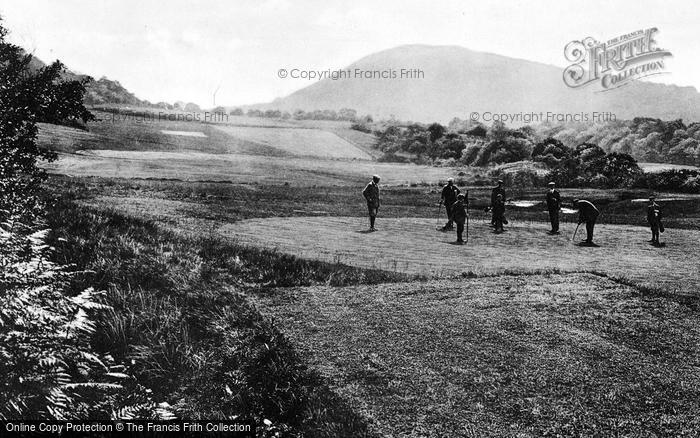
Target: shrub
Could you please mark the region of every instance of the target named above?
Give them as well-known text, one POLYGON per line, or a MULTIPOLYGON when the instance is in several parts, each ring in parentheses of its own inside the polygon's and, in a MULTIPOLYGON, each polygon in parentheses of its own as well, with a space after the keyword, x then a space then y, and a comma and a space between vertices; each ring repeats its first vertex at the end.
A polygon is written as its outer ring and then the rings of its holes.
POLYGON ((393 153, 385 153, 378 157, 377 160, 379 162, 388 162, 403 163, 407 163, 411 161, 407 158, 407 157, 399 155, 397 155, 393 153))
POLYGON ((538 187, 543 185, 543 181, 541 177, 535 172, 531 170, 527 169, 517 170, 513 176, 513 183, 515 186, 525 188, 538 187))
POLYGON ((607 176, 601 174, 597 174, 589 179, 588 182, 589 185, 595 188, 607 188, 609 187, 611 182, 607 176))
POLYGON ((351 124, 351 129, 366 133, 372 133, 372 129, 364 123, 360 122, 356 123, 351 124))
POLYGON ((470 165, 474 164, 481 150, 482 145, 478 143, 473 143, 468 145, 467 145, 465 149, 463 150, 459 161, 465 165, 470 165))
POLYGON ((110 355, 99 355, 90 345, 95 329, 94 316, 108 308, 100 302, 102 293, 89 288, 73 296, 66 293, 72 275, 48 258, 50 250, 45 243, 46 230, 29 233, 27 227, 10 220, 0 225, 0 269, 0 355, 3 359, 0 364, 0 419, 38 418, 55 420, 109 418, 138 411, 140 418, 157 418, 167 416, 167 412, 154 403, 146 389, 136 384, 133 378, 125 373, 126 367, 116 363, 110 355))
POLYGON ((680 187, 685 191, 693 193, 700 193, 700 175, 696 175, 688 178, 680 187))

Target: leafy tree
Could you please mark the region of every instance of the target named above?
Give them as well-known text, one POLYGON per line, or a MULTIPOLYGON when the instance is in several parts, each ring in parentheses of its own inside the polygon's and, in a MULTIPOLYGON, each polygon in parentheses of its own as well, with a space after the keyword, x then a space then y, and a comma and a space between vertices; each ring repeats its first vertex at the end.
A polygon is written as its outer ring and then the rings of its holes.
POLYGON ((606 156, 602 174, 607 177, 613 187, 620 187, 631 186, 641 174, 642 172, 635 159, 630 155, 622 153, 611 153, 606 156))
POLYGON ((470 123, 468 120, 463 120, 455 116, 449 123, 447 127, 448 131, 462 134, 466 134, 469 129, 470 123))
POLYGON ((338 119, 346 121, 356 121, 357 119, 357 111, 353 109, 347 108, 341 108, 338 112, 338 119))
POLYGON ((466 145, 464 141, 458 134, 454 133, 450 133, 438 141, 439 147, 439 157, 449 159, 449 158, 458 159, 462 156, 462 151, 465 149, 466 145))
POLYGON ((503 142, 507 137, 511 135, 511 130, 506 127, 505 123, 499 120, 493 122, 491 127, 488 132, 488 137, 497 142, 503 142))
POLYGON ((579 160, 582 168, 581 171, 591 176, 601 173, 605 164, 605 158, 606 154, 604 150, 595 144, 587 143, 579 144, 574 151, 574 157, 579 160))
POLYGON ((497 164, 521 161, 526 159, 530 156, 531 148, 528 142, 522 139, 510 139, 510 141, 500 140, 502 141, 492 141, 482 148, 476 161, 475 164, 481 166, 489 164, 497 164))
POLYGON ((401 138, 402 134, 400 128, 395 125, 389 125, 387 128, 380 132, 377 144, 377 148, 383 152, 389 154, 393 154, 399 151, 402 144, 401 138))
POLYGON ((414 123, 407 127, 403 136, 403 145, 401 149, 407 152, 412 153, 420 157, 428 153, 428 143, 429 135, 420 124, 414 123))
POLYGON ((446 128, 442 125, 438 123, 434 123, 429 125, 427 129, 429 133, 429 141, 434 142, 440 139, 444 136, 446 132, 446 128))
POLYGON ((264 117, 269 118, 281 118, 282 114, 280 110, 273 110, 269 109, 271 110, 266 110, 264 113, 264 117))
POLYGON ((461 164, 470 165, 475 164, 476 161, 480 154, 483 144, 481 143, 473 142, 468 144, 467 144, 461 155, 460 160, 461 164))
POLYGON ((197 104, 190 102, 184 105, 184 111, 189 112, 201 112, 201 109, 197 104))
MULTIPOLYGON (((94 118, 83 105, 84 81, 61 80, 65 68, 58 62, 34 71, 29 68, 31 58, 18 47, 5 42, 6 30, 0 25, 0 358, 0 419, 36 418, 41 419, 108 418, 125 406, 118 399, 124 400, 124 381, 130 378, 110 356, 98 354, 92 350, 91 339, 95 325, 92 317, 105 307, 97 303, 100 293, 88 289, 74 296, 68 294, 70 274, 50 260, 50 250, 45 242, 47 230, 36 230, 41 216, 40 185, 47 175, 39 166, 39 161, 53 161, 57 156, 52 152, 41 149, 36 145, 37 121, 74 125, 84 123, 94 118)), ((145 392, 132 387, 130 393, 147 401, 149 396, 145 392)))
POLYGON ((466 132, 467 135, 479 137, 486 137, 488 132, 488 130, 483 125, 479 124, 478 125, 471 129, 466 132))
POLYGON ((31 216, 38 211, 40 205, 37 193, 40 184, 46 177, 46 172, 38 166, 40 161, 53 161, 58 157, 54 152, 39 148, 36 142, 37 122, 60 123, 74 126, 95 119, 83 105, 82 97, 85 90, 85 81, 61 81, 61 75, 64 71, 63 65, 58 61, 35 72, 31 71, 29 67, 32 57, 24 53, 22 49, 5 42, 6 30, 0 26, 0 101, 0 219, 9 215, 31 216))
POLYGON ((535 145, 532 151, 532 160, 545 162, 547 164, 552 167, 556 166, 563 160, 572 157, 573 151, 567 147, 560 141, 552 137, 550 137, 535 145))

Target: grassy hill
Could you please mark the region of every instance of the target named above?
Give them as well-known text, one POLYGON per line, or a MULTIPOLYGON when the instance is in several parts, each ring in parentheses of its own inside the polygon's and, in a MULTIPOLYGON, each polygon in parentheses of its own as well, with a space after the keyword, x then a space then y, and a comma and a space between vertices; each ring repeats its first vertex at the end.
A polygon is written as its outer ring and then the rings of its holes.
POLYGON ((610 92, 596 93, 591 88, 571 89, 562 80, 562 69, 554 66, 451 46, 406 45, 369 55, 344 68, 351 71, 397 71, 397 79, 373 79, 357 78, 319 81, 287 96, 276 100, 264 107, 287 110, 300 108, 305 110, 353 108, 362 114, 367 113, 382 117, 394 116, 402 120, 431 121, 448 121, 455 117, 465 118, 471 112, 520 113, 541 112, 566 113, 610 111, 619 119, 630 119, 636 116, 645 116, 672 119, 700 120, 700 94, 692 87, 679 87, 638 81, 610 92), (416 68, 424 71, 424 77, 416 79, 400 78, 401 68, 409 69, 416 68))

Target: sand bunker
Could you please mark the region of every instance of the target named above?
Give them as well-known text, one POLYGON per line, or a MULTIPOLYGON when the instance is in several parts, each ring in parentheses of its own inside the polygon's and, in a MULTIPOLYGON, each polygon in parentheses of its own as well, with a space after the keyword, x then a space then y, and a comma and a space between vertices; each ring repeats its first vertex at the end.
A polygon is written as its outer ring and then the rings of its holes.
POLYGON ((179 131, 161 130, 162 133, 168 135, 184 136, 189 137, 198 137, 207 138, 207 134, 206 136, 203 132, 193 131, 179 131))

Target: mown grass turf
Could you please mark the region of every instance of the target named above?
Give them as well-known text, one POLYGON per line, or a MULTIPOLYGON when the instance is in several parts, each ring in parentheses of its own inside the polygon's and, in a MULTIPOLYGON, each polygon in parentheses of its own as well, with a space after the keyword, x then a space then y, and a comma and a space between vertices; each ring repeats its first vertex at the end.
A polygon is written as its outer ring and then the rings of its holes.
MULTIPOLYGON (((123 359, 137 361, 130 371, 185 415, 247 413, 309 436, 412 436, 611 436, 690 436, 697 431, 698 362, 697 305, 670 296, 666 290, 630 287, 595 276, 574 277, 514 275, 437 283, 402 283, 337 289, 325 286, 406 281, 411 277, 300 259, 274 251, 212 240, 218 226, 248 218, 348 214, 363 223, 364 205, 354 187, 301 187, 53 177, 50 182, 66 196, 80 201, 59 207, 51 217, 57 236, 68 240, 56 243, 61 260, 95 272, 76 284, 76 289, 94 285, 108 290, 115 314, 103 322, 99 347, 123 359), (246 296, 239 292, 256 290, 273 319, 261 318, 246 296), (317 285, 310 289, 276 289, 272 286, 298 286, 317 285), (165 231, 169 227, 186 233, 165 231)), ((388 187, 382 217, 420 217, 436 210, 437 187, 388 187)), ((590 197, 615 203, 620 192, 589 191, 590 197)), ((474 190, 474 198, 486 203, 488 189, 474 190)), ((279 219, 269 219, 268 231, 274 234, 279 219)), ((540 212, 524 210, 522 217, 540 212)))
POLYGON ((296 217, 273 219, 253 219, 222 225, 215 230, 221 235, 252 246, 271 248, 300 257, 331 262, 339 261, 349 265, 367 268, 373 267, 406 273, 445 277, 464 273, 480 275, 508 272, 536 272, 540 270, 556 270, 560 272, 593 271, 616 277, 624 277, 638 285, 666 289, 670 295, 698 297, 700 286, 700 271, 689 268, 689 260, 700 259, 700 231, 670 229, 662 235, 662 246, 651 245, 647 240, 652 236, 648 228, 623 225, 600 224, 595 227, 594 241, 599 246, 587 247, 578 245, 586 236, 585 229, 579 228, 575 243, 570 240, 577 224, 569 222, 562 224, 560 235, 549 235, 549 223, 512 221, 501 235, 494 233, 487 218, 470 221, 467 245, 455 245, 456 232, 435 232, 436 220, 429 218, 378 218, 375 223, 377 232, 367 233, 367 219, 351 217, 296 217))
POLYGON ((697 311, 669 299, 643 296, 636 289, 590 274, 509 276, 425 283, 333 288, 322 287, 298 288, 259 294, 258 301, 308 360, 357 411, 372 419, 371 429, 385 437, 500 436, 538 437, 543 436, 696 436, 700 431, 700 331, 697 311))
MULTIPOLYGON (((76 178, 53 175, 50 184, 61 188, 82 199, 100 198, 102 204, 126 207, 144 205, 143 214, 152 217, 160 211, 147 205, 162 205, 164 210, 175 213, 159 215, 166 221, 185 217, 230 223, 241 219, 298 216, 366 216, 366 206, 361 194, 365 181, 360 179, 355 186, 262 184, 257 183, 241 184, 214 182, 192 182, 168 180, 148 180, 92 177, 76 178), (176 206, 168 201, 176 201, 184 203, 176 206)), ((646 203, 630 201, 645 197, 648 192, 641 190, 565 189, 561 193, 568 204, 572 198, 589 199, 599 207, 602 213, 600 223, 624 224, 646 226, 646 203)), ((444 207, 438 209, 441 186, 433 184, 413 187, 385 185, 382 189, 383 200, 380 216, 388 218, 445 216, 444 207)), ((686 195, 676 201, 662 203, 667 228, 700 229, 700 195, 686 195)), ((548 221, 543 191, 538 189, 521 190, 514 199, 535 201, 540 203, 528 208, 507 207, 506 216, 515 221, 548 221)), ((491 215, 483 210, 490 204, 490 187, 468 187, 470 200, 470 214, 477 222, 491 215)), ((562 216, 563 220, 576 220, 576 215, 562 216)))

